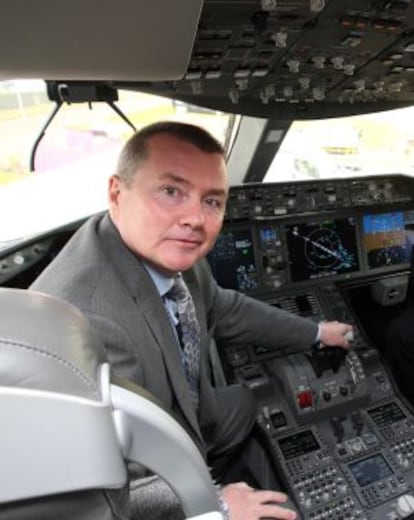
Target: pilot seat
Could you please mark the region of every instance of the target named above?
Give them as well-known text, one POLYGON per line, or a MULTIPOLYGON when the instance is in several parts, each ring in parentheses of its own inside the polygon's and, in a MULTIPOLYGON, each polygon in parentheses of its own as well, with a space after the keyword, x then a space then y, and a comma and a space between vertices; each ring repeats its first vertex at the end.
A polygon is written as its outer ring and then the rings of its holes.
MULTIPOLYGON (((74 307, 49 295, 17 289, 0 288, 0 401, 1 417, 0 444, 0 517, 4 520, 42 519, 79 520, 124 520, 129 518, 128 476, 127 462, 138 463, 161 477, 173 490, 180 502, 186 518, 201 520, 221 520, 217 495, 205 462, 192 440, 177 422, 143 389, 112 375, 102 344, 81 312, 74 307)), ((162 496, 158 505, 162 509, 162 496)))

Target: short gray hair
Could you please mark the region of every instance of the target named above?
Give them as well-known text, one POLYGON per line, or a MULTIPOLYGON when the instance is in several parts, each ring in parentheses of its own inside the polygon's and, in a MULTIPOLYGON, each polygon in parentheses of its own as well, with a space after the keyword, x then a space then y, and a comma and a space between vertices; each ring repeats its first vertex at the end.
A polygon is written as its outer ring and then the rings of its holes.
POLYGON ((186 123, 169 121, 165 121, 152 124, 145 127, 136 132, 126 143, 121 151, 117 165, 116 174, 128 187, 137 171, 148 158, 149 152, 148 141, 156 135, 165 134, 191 144, 206 153, 219 154, 225 157, 225 151, 223 147, 210 133, 198 126, 186 123))

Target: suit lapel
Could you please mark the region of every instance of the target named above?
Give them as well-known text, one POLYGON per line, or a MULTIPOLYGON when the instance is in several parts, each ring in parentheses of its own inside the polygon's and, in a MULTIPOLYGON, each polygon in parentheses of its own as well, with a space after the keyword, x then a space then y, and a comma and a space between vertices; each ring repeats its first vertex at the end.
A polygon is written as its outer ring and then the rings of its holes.
POLYGON ((184 415, 193 428, 202 443, 202 438, 198 423, 198 420, 192 402, 183 370, 178 344, 171 323, 161 299, 148 274, 145 272, 144 280, 137 292, 137 304, 141 312, 143 317, 151 331, 154 339, 162 353, 165 364, 175 395, 184 415))
POLYGON ((101 221, 101 235, 107 246, 108 254, 113 259, 112 263, 133 298, 142 317, 146 322, 152 333, 154 341, 161 350, 173 391, 183 414, 193 429, 202 446, 203 440, 184 374, 177 343, 171 323, 161 298, 150 276, 140 261, 126 247, 107 214, 101 221))

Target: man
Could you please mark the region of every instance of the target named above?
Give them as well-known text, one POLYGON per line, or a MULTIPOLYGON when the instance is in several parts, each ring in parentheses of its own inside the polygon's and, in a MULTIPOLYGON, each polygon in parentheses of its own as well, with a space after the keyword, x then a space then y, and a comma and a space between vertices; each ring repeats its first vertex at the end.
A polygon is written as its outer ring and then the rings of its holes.
MULTIPOLYGON (((77 306, 86 314, 104 342, 113 371, 145 387, 159 398, 191 435, 213 470, 213 476, 225 483, 226 468, 236 459, 253 426, 255 415, 254 401, 248 390, 236 385, 218 389, 213 388, 208 370, 208 348, 212 338, 226 344, 263 343, 275 346, 301 345, 306 349, 318 338, 326 345, 349 346, 345 335, 352 327, 336 322, 319 325, 233 291, 221 289, 214 281, 204 257, 211 250, 221 228, 229 189, 223 149, 207 132, 195 126, 168 122, 149 126, 136 133, 126 144, 120 156, 116 173, 109 179, 109 215, 94 217, 83 226, 33 285, 33 289, 53 294, 77 306), (192 297, 199 330, 199 363, 195 390, 186 380, 177 315, 177 303, 170 294, 176 276, 183 277, 192 297)), ((273 491, 255 491, 244 483, 223 486, 222 496, 229 509, 232 520, 255 520, 264 517, 294 520, 295 513, 279 506, 285 499, 283 494, 273 491)))

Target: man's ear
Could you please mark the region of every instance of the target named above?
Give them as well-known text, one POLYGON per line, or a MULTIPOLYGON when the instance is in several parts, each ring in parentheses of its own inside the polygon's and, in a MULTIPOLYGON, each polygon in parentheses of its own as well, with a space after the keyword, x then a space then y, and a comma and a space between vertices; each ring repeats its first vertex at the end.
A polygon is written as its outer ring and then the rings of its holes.
POLYGON ((109 178, 108 185, 108 197, 109 205, 112 211, 118 207, 120 190, 121 188, 121 182, 118 176, 117 175, 113 175, 109 178))

